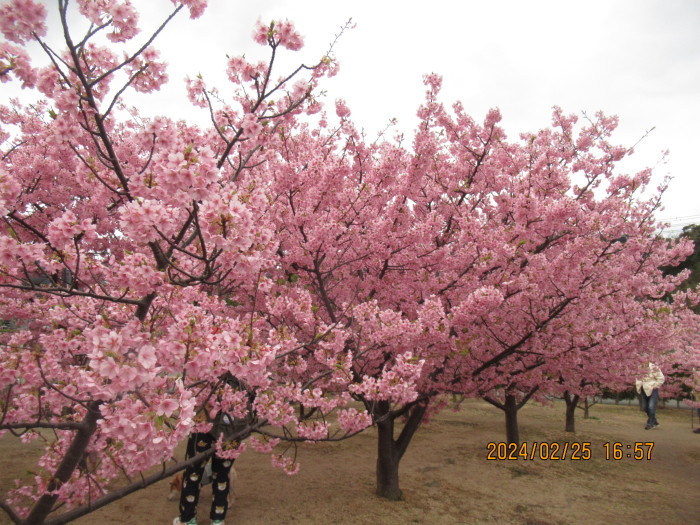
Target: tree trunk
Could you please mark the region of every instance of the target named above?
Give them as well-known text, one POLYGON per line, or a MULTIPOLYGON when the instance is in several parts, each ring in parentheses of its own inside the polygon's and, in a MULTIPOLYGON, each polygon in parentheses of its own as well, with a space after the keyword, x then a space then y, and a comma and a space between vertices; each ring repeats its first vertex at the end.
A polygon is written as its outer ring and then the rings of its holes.
POLYGON ((401 500, 402 494, 399 485, 399 466, 400 460, 393 437, 394 427, 394 420, 389 417, 384 421, 377 423, 378 433, 378 450, 376 470, 376 494, 381 497, 391 500, 401 500))
POLYGON ((589 413, 589 409, 591 405, 589 402, 587 397, 585 397, 584 402, 584 414, 583 418, 585 419, 589 419, 590 417, 589 413))
POLYGON ((24 525, 38 525, 44 523, 59 495, 55 493, 65 482, 69 480, 79 463, 83 459, 90 440, 97 428, 97 422, 100 416, 99 407, 101 403, 97 401, 90 401, 87 406, 87 412, 82 422, 82 426, 76 433, 70 445, 47 487, 47 491, 37 501, 26 519, 20 522, 24 525))
POLYGON ((167 467, 163 464, 163 469, 158 471, 150 476, 138 478, 128 485, 114 491, 109 492, 98 498, 80 506, 67 511, 44 522, 45 525, 64 525, 93 512, 138 490, 140 490, 169 477, 183 470, 188 466, 206 460, 215 452, 213 448, 188 459, 167 467))
POLYGON ((417 404, 406 407, 402 410, 392 412, 388 401, 379 401, 373 409, 378 431, 378 442, 376 472, 376 494, 381 497, 395 501, 402 499, 402 493, 399 483, 399 470, 400 462, 413 436, 420 425, 427 408, 427 404, 417 404), (394 440, 394 423, 397 418, 407 413, 408 418, 398 438, 394 440))
MULTIPOLYGON (((19 522, 23 525, 39 525, 44 524, 58 498, 57 492, 71 477, 81 461, 84 461, 86 452, 90 441, 97 429, 97 422, 101 418, 100 409, 102 401, 88 401, 86 414, 79 428, 73 437, 71 442, 47 487, 47 491, 38 499, 25 519, 19 522)), ((152 293, 142 299, 134 315, 139 321, 143 322, 156 295, 152 293)), ((159 263, 159 269, 166 268, 159 263)))
POLYGON ((575 432, 575 410, 579 401, 579 395, 571 395, 568 391, 564 393, 564 398, 566 405, 566 413, 565 432, 575 432))
POLYGON ((535 386, 531 391, 524 396, 520 403, 517 402, 517 397, 512 394, 505 394, 505 402, 501 403, 496 399, 489 396, 484 396, 483 399, 498 408, 504 411, 506 423, 506 437, 508 443, 512 443, 519 444, 519 431, 517 417, 517 413, 538 390, 540 386, 535 386))
POLYGON ((503 407, 505 415, 507 443, 512 443, 519 444, 519 432, 517 416, 519 407, 514 395, 505 395, 505 403, 503 407))

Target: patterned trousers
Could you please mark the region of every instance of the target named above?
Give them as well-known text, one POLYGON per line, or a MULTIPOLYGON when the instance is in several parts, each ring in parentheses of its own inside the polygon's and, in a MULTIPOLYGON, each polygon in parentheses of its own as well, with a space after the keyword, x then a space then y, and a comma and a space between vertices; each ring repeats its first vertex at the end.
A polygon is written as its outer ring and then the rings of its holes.
MULTIPOLYGON (((212 501, 210 515, 210 520, 221 520, 225 518, 228 506, 228 495, 230 490, 229 475, 233 460, 225 460, 213 455, 211 459, 212 463, 212 501)), ((184 473, 179 507, 180 515, 180 521, 184 523, 195 518, 203 472, 205 467, 205 462, 201 462, 186 469, 184 473)), ((186 454, 186 458, 190 458, 211 448, 215 440, 210 433, 193 433, 188 438, 186 454)))

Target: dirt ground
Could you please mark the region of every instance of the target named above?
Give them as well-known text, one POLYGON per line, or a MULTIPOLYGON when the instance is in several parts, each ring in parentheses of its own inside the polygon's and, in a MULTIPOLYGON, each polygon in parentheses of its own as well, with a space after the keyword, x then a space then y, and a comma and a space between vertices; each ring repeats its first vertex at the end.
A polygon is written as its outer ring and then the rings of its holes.
MULTIPOLYGON (((466 401, 460 412, 445 411, 417 433, 401 463, 401 484, 405 500, 393 503, 374 496, 375 431, 371 430, 345 442, 300 446, 301 473, 291 478, 272 467, 268 456, 247 452, 237 462, 236 501, 227 518, 227 523, 251 525, 323 524, 384 525, 413 524, 509 524, 530 525, 663 523, 668 524, 700 524, 700 434, 692 434, 689 410, 666 408, 657 413, 661 426, 648 432, 643 429, 645 418, 636 406, 595 405, 591 410, 592 419, 584 420, 578 412, 576 434, 563 432, 563 403, 543 406, 528 403, 519 416, 522 443, 591 443, 591 460, 573 461, 569 452, 565 460, 487 460, 487 443, 505 440, 502 412, 480 401, 466 401), (619 442, 624 445, 652 441, 651 459, 606 460, 603 442, 619 442)), ((74 522, 82 525, 103 524, 170 524, 177 513, 177 503, 166 500, 168 481, 163 481, 74 522)), ((2 494, 28 466, 14 438, 0 439, 0 490, 2 494)), ((208 487, 204 488, 198 516, 199 524, 208 524, 208 487)), ((6 516, 0 516, 0 523, 8 523, 6 516)))

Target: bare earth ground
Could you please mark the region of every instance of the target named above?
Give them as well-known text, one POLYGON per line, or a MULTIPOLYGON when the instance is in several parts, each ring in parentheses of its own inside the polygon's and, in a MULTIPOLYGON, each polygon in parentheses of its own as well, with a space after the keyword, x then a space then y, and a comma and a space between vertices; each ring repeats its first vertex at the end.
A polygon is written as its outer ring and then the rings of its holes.
MULTIPOLYGON (((487 461, 487 442, 504 440, 503 413, 481 401, 467 401, 460 412, 445 411, 418 431, 401 464, 401 481, 405 501, 390 502, 374 496, 375 431, 371 430, 346 442, 304 445, 298 449, 302 467, 298 476, 290 477, 272 467, 267 456, 247 452, 237 462, 236 502, 227 517, 227 523, 259 525, 316 524, 390 525, 407 524, 515 524, 526 525, 663 523, 668 524, 700 524, 700 434, 692 434, 689 410, 667 408, 659 411, 660 429, 644 431, 645 416, 634 406, 595 405, 591 411, 592 419, 585 420, 577 413, 577 434, 563 432, 563 403, 543 407, 529 403, 519 414, 522 442, 591 442, 592 460, 519 460, 487 461), (654 441, 651 460, 605 461, 603 441, 631 444, 640 441, 654 441)), ((81 524, 170 524, 177 513, 177 503, 166 501, 168 481, 163 481, 74 522, 81 524)), ((11 480, 24 473, 28 465, 14 438, 0 438, 0 494, 13 484, 11 480)), ((200 524, 208 524, 208 487, 203 490, 198 519, 200 524)), ((8 523, 6 516, 0 516, 0 523, 8 523)))

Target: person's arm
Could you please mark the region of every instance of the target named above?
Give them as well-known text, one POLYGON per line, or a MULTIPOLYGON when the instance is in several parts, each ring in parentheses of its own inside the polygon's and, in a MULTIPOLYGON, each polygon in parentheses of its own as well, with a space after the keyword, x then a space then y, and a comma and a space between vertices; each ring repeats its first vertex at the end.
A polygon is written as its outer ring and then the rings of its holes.
POLYGON ((657 365, 654 369, 654 372, 653 377, 657 388, 661 386, 664 382, 665 381, 665 377, 661 370, 657 365))

